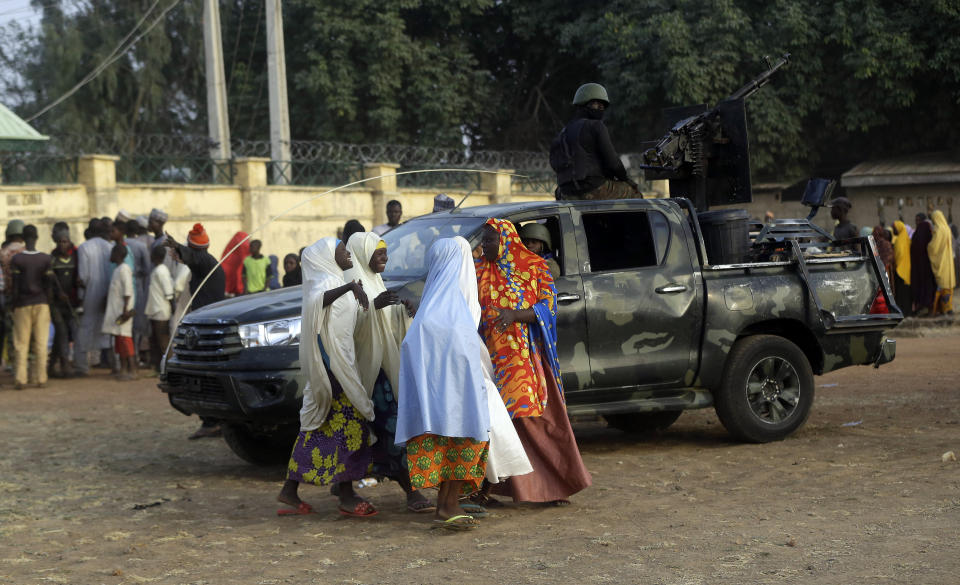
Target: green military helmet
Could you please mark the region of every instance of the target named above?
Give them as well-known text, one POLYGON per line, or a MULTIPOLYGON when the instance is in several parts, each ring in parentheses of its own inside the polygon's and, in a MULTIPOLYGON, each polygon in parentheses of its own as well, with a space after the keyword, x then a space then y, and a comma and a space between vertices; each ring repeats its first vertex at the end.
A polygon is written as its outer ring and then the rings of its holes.
POLYGON ((519 234, 521 240, 532 239, 543 241, 548 250, 552 250, 552 245, 550 233, 547 227, 541 224, 533 222, 535 223, 529 223, 521 227, 519 234))
POLYGON ((582 106, 593 100, 598 100, 603 102, 608 106, 610 102, 606 89, 602 85, 595 83, 587 83, 580 86, 576 92, 573 101, 573 105, 578 106, 582 106))

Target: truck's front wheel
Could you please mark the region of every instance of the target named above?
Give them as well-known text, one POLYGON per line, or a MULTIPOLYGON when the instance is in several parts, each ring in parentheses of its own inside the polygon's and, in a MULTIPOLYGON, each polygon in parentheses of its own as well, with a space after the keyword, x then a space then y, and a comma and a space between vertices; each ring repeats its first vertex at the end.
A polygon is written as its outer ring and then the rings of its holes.
POLYGON ((721 384, 715 395, 716 411, 721 422, 730 434, 741 440, 760 443, 784 439, 802 425, 808 417, 814 400, 814 378, 808 359, 801 349, 785 338, 773 335, 755 335, 738 340, 730 351, 721 384))
POLYGON ((222 425, 222 432, 225 442, 236 455, 248 462, 257 465, 268 466, 286 463, 289 459, 291 451, 297 436, 297 431, 295 427, 260 432, 254 430, 243 424, 231 423, 222 425))

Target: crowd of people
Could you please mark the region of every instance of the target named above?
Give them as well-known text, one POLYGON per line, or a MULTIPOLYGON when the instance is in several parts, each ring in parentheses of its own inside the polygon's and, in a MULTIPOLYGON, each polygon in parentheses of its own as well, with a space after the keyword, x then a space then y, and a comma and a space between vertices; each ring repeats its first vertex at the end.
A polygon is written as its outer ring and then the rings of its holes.
POLYGON ((171 329, 186 312, 229 297, 301 284, 299 254, 286 254, 281 285, 277 256, 263 254, 261 240, 249 240, 245 232, 238 232, 223 251, 224 264, 211 273, 218 261, 208 250, 211 242, 202 224, 196 224, 186 237, 186 245, 178 244, 164 229, 169 215, 155 208, 146 216, 134 217, 122 209, 115 218, 91 218, 78 245, 65 222, 56 222, 50 235, 55 247, 48 254, 37 249, 38 229, 18 219, 9 220, 0 252, 0 307, 0 349, 14 375, 17 390, 31 384, 45 386, 49 378, 86 377, 92 367, 109 368, 122 380, 134 379, 143 366, 157 372, 170 340, 171 329))
POLYGON ((290 507, 278 510, 279 515, 303 515, 314 509, 299 496, 299 484, 329 486, 343 516, 368 517, 377 514, 375 506, 355 493, 354 483, 370 475, 395 479, 404 490, 410 512, 433 512, 435 526, 455 530, 474 529, 489 507, 499 505, 494 493, 520 501, 560 506, 569 504, 569 496, 589 486, 592 479, 584 466, 566 412, 556 348, 556 291, 547 261, 527 248, 511 222, 492 218, 485 224, 482 243, 473 250, 463 237, 439 238, 427 252, 428 275, 417 307, 386 290, 381 277, 390 252, 379 234, 356 225, 345 225, 341 238, 323 238, 302 252, 303 294, 300 359, 305 381, 299 433, 292 450, 286 480, 277 499, 290 507), (436 504, 421 493, 424 488, 438 488, 436 504))
MULTIPOLYGON (((860 237, 873 236, 880 259, 883 265, 896 302, 904 316, 927 317, 953 314, 952 298, 960 275, 960 241, 958 227, 939 210, 933 210, 930 214, 918 213, 914 219, 915 228, 899 218, 889 227, 882 222, 876 226, 859 228, 849 219, 852 203, 846 196, 831 199, 831 218, 837 222, 832 233, 835 241, 860 237)), ((764 224, 774 223, 774 213, 767 211, 764 218, 764 224)))
POLYGON ((901 219, 896 220, 891 227, 879 225, 857 229, 847 218, 851 203, 845 198, 837 198, 832 209, 833 218, 839 220, 833 235, 837 239, 872 235, 876 244, 878 254, 884 266, 898 306, 906 316, 928 317, 953 314, 952 296, 957 285, 957 276, 960 272, 960 243, 957 226, 949 223, 942 210, 934 210, 929 214, 917 213, 913 227, 901 219))

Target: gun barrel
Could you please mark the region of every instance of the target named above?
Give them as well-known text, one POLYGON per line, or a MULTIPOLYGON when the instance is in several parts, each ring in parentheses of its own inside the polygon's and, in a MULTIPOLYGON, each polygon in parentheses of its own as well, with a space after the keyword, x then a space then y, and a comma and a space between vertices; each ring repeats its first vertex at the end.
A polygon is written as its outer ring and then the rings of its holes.
POLYGON ((789 61, 790 53, 785 53, 780 60, 768 69, 739 89, 724 101, 730 101, 740 99, 745 99, 757 91, 768 82, 773 75, 789 61))

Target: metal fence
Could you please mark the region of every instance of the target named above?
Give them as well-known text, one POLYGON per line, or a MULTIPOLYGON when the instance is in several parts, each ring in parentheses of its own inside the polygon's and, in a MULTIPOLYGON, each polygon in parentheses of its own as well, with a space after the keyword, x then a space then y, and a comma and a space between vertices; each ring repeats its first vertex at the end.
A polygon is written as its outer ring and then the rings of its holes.
MULTIPOLYGON (((513 177, 514 189, 523 192, 553 192, 556 178, 550 168, 547 153, 528 151, 487 151, 458 147, 447 148, 389 144, 352 144, 329 141, 292 141, 290 161, 271 161, 268 176, 270 184, 311 185, 339 185, 360 179, 364 163, 391 163, 400 165, 400 171, 427 169, 451 169, 451 171, 397 176, 399 187, 433 189, 479 189, 482 181, 480 173, 460 173, 452 169, 511 170, 525 177, 513 177)), ((118 181, 141 183, 232 183, 235 171, 233 161, 212 161, 210 153, 214 145, 207 136, 187 135, 145 135, 67 135, 51 137, 46 151, 38 153, 20 153, 0 156, 5 183, 26 182, 76 182, 77 156, 87 154, 112 154, 120 157, 117 167, 118 181)), ((270 157, 270 142, 236 139, 231 142, 232 157, 270 157)), ((637 154, 624 156, 628 163, 640 161, 637 154)))
POLYGON ((76 183, 78 176, 77 156, 29 152, 0 154, 0 184, 17 185, 36 183, 45 184, 76 183))
POLYGON ((306 185, 318 185, 329 186, 340 185, 353 182, 361 179, 363 174, 363 165, 352 162, 342 162, 318 159, 312 160, 271 161, 268 165, 267 179, 269 184, 306 185))
POLYGON ((557 186, 556 179, 556 175, 553 171, 533 170, 518 170, 516 175, 512 177, 512 185, 514 191, 536 193, 553 193, 557 186))
POLYGON ((480 190, 482 183, 482 173, 476 172, 464 172, 464 170, 445 170, 441 168, 417 166, 402 166, 397 172, 418 171, 432 171, 430 172, 413 172, 409 174, 397 174, 397 186, 401 188, 469 190, 480 190))
POLYGON ((117 181, 125 183, 174 183, 227 184, 232 183, 235 176, 234 160, 217 161, 209 158, 187 157, 174 155, 164 156, 140 156, 139 154, 126 157, 121 157, 116 166, 117 181))

